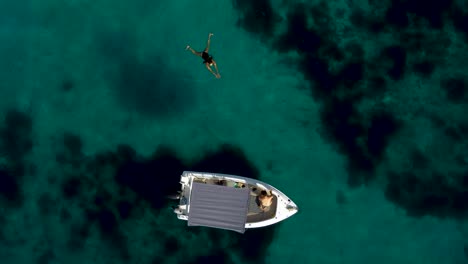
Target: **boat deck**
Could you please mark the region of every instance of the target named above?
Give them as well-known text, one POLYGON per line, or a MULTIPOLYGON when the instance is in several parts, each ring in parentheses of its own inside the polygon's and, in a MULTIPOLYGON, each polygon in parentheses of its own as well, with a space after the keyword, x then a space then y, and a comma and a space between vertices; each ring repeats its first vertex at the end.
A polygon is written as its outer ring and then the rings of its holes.
MULTIPOLYGON (((277 196, 273 194, 272 204, 267 210, 263 211, 260 209, 258 200, 257 198, 260 191, 256 186, 245 184, 245 188, 250 188, 249 206, 247 216, 246 223, 255 223, 267 220, 275 217, 276 213, 277 205, 277 196), (254 188, 257 188, 257 190, 253 191, 254 188)), ((236 182, 229 180, 208 179, 204 178, 194 178, 194 182, 201 182, 207 184, 222 185, 231 187, 235 188, 236 182)))

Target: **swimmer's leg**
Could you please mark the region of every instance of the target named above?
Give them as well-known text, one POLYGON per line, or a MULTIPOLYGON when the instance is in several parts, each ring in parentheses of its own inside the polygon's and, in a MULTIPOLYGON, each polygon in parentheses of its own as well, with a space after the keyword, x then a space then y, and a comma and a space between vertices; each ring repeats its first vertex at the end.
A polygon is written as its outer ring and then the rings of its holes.
POLYGON ((217 63, 213 60, 212 59, 213 63, 213 64, 215 68, 217 76, 217 78, 220 78, 221 77, 219 73, 218 66, 217 68, 217 63))
POLYGON ((214 72, 209 65, 209 63, 205 63, 206 68, 217 78, 219 78, 219 75, 214 72))
POLYGON ((200 52, 198 52, 194 50, 188 45, 187 44, 186 50, 190 50, 193 54, 197 56, 202 57, 202 53, 200 52))

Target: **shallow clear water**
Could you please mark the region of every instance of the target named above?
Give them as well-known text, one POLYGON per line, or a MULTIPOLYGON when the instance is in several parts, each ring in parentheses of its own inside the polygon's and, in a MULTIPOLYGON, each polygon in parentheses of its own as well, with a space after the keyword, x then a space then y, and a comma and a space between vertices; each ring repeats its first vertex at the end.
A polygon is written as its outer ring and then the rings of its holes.
POLYGON ((332 2, 248 0, 166 1, 54 1, 0 2, 0 263, 436 263, 465 263, 467 259, 468 164, 467 77, 468 6, 460 1, 437 2, 398 1, 390 3, 336 1, 332 2), (257 178, 278 188, 299 205, 300 212, 280 224, 239 234, 230 231, 188 226, 172 213, 171 202, 164 198, 178 189, 180 174, 185 170, 217 172, 257 178), (217 80, 205 67, 201 59, 185 49, 188 44, 197 51, 204 50, 209 32, 213 32, 209 51, 218 65, 221 78, 217 80))

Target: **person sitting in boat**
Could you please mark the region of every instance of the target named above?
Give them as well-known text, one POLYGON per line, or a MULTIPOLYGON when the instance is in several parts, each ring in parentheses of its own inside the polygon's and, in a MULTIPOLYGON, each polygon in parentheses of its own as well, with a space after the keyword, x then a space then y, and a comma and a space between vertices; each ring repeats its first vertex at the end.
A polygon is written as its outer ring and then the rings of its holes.
POLYGON ((226 186, 224 185, 226 185, 226 181, 224 180, 219 180, 215 183, 218 185, 226 186))
POLYGON ((273 196, 271 190, 270 190, 268 194, 267 191, 264 190, 263 189, 258 197, 258 199, 260 203, 260 209, 262 209, 264 211, 268 210, 272 203, 273 196))
POLYGON ((237 182, 236 182, 234 187, 237 188, 245 188, 245 185, 243 183, 237 182))

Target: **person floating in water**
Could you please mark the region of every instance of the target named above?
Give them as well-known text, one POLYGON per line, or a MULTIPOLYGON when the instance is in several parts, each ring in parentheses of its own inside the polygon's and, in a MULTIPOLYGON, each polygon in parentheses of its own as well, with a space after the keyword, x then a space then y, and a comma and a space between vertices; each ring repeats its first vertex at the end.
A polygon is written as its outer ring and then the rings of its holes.
POLYGON ((207 45, 203 52, 198 52, 194 50, 188 45, 187 44, 186 50, 190 50, 193 54, 198 56, 202 58, 207 69, 217 78, 221 78, 220 74, 219 73, 217 65, 215 61, 212 56, 208 53, 210 45, 210 40, 212 35, 214 34, 210 33, 209 34, 207 42, 207 45), (211 66, 214 66, 216 73, 212 70, 211 66))

